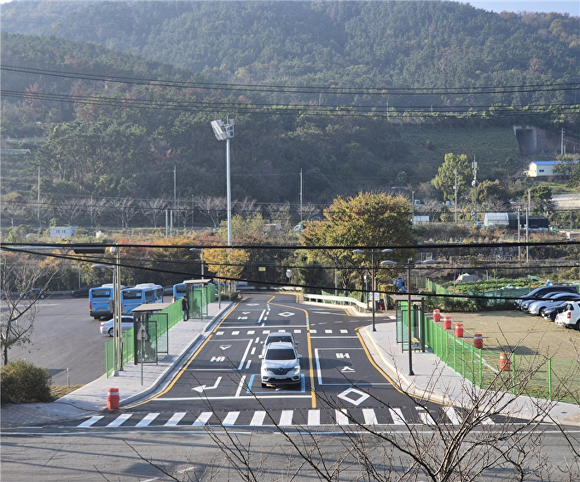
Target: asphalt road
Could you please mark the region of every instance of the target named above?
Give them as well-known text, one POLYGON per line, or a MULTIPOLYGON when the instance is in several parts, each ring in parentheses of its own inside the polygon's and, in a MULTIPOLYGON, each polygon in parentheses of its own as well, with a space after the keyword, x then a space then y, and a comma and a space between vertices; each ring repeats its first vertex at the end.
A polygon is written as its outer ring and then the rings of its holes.
POLYGON ((52 376, 53 385, 67 385, 67 368, 70 385, 86 384, 102 376, 105 372, 105 342, 110 340, 109 336, 100 335, 100 322, 89 316, 88 299, 81 299, 57 297, 38 301, 39 312, 35 321, 33 333, 31 339, 32 343, 14 347, 9 352, 9 361, 14 361, 18 359, 25 359, 43 368, 48 368, 52 376))
MULTIPOLYGON (((206 433, 202 430, 190 430, 185 432, 159 433, 136 432, 128 433, 66 433, 54 435, 10 435, 2 437, 2 480, 13 482, 83 482, 121 481, 125 482, 182 481, 234 481, 249 480, 250 471, 241 476, 234 467, 245 468, 241 462, 232 463, 227 459, 233 455, 225 447, 243 449, 234 453, 247 459, 254 481, 285 481, 308 482, 316 480, 380 480, 371 473, 376 468, 383 476, 382 480, 408 480, 423 481, 432 480, 420 473, 416 478, 402 474, 410 462, 407 456, 380 444, 377 436, 363 435, 352 438, 345 434, 341 436, 326 436, 316 433, 290 435, 289 440, 280 434, 254 432, 250 437, 231 431, 229 438, 224 431, 206 433), (313 468, 303 461, 291 441, 306 454, 311 453, 320 470, 334 471, 334 478, 318 478, 313 468), (355 444, 368 456, 368 460, 348 452, 355 444)), ((547 453, 544 460, 536 461, 530 456, 529 469, 517 477, 508 468, 489 470, 475 479, 482 482, 517 480, 529 482, 569 482, 580 477, 577 463, 571 462, 570 450, 562 434, 556 431, 538 435, 535 444, 547 453)), ((412 450, 436 452, 442 448, 430 443, 430 431, 414 433, 417 446, 412 450)), ((464 461, 472 473, 476 469, 478 460, 498 452, 482 445, 474 460, 464 461)))

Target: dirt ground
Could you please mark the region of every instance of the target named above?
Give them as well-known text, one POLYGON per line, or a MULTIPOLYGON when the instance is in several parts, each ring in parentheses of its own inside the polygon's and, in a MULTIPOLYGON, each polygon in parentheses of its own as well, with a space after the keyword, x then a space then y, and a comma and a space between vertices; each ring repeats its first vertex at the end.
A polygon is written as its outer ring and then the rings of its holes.
POLYGON ((470 313, 441 313, 441 321, 444 315, 451 316, 453 331, 456 323, 463 323, 465 341, 473 344, 473 334, 481 334, 483 338, 483 345, 484 349, 498 350, 523 355, 532 355, 539 354, 549 358, 574 361, 580 360, 580 332, 575 330, 561 327, 539 316, 534 316, 514 310, 510 311, 470 313))

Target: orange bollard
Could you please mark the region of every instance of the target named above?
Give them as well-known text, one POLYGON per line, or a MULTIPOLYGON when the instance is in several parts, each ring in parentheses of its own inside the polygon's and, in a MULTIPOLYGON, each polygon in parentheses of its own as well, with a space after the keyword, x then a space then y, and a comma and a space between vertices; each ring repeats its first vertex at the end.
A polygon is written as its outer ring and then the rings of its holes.
POLYGON ((451 321, 451 316, 447 315, 445 315, 443 319, 443 328, 447 330, 450 329, 451 329, 452 322, 451 321))
POLYGON ((438 309, 434 309, 433 312, 433 321, 435 322, 439 322, 440 320, 440 310, 438 309))
POLYGON ((463 323, 456 323, 455 326, 455 337, 460 338, 464 337, 463 336, 463 323))
POLYGON ((474 334, 474 347, 480 349, 484 348, 483 347, 483 339, 482 334, 474 334))
POLYGON ((509 355, 506 353, 500 353, 499 361, 500 371, 510 371, 510 367, 511 368, 509 355))
POLYGON ((107 401, 108 407, 110 410, 119 408, 120 399, 119 390, 118 388, 109 388, 108 391, 107 401))

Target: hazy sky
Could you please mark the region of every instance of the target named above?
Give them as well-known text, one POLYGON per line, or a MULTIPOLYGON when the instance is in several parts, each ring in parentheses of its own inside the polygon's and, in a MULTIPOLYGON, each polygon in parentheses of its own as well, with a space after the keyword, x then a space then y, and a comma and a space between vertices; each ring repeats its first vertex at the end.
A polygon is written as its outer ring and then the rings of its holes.
POLYGON ((473 0, 474 1, 459 0, 463 3, 468 3, 474 7, 479 8, 498 13, 502 11, 521 12, 519 11, 538 12, 550 12, 567 13, 576 16, 580 16, 580 0, 552 0, 548 1, 538 0, 473 0))

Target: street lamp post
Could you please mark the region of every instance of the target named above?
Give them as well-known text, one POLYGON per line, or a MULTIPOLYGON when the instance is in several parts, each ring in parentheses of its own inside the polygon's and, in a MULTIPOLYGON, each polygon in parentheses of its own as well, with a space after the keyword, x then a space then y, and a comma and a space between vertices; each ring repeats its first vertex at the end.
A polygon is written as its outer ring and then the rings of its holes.
POLYGON ((121 336, 122 338, 121 319, 122 321, 121 313, 120 298, 121 294, 120 285, 120 268, 118 260, 119 256, 119 248, 111 248, 111 252, 116 253, 116 261, 115 265, 93 264, 91 267, 95 269, 111 269, 113 277, 113 332, 114 336, 113 341, 114 345, 113 356, 114 376, 118 376, 118 371, 123 371, 122 351, 121 336))
MULTIPOLYGON (((412 332, 411 299, 411 278, 410 280, 411 267, 414 265, 411 257, 406 264, 407 266, 407 304, 408 316, 407 320, 408 324, 408 358, 409 370, 408 374, 411 376, 414 376, 412 361, 412 332)), ((399 263, 389 260, 381 261, 381 265, 386 266, 398 265, 399 263)), ((434 264, 439 263, 435 260, 431 259, 427 259, 417 264, 434 264)))
MULTIPOLYGON (((371 288, 372 294, 371 298, 372 310, 372 323, 373 331, 376 331, 375 310, 375 298, 374 300, 376 289, 376 279, 375 260, 374 256, 375 252, 374 248, 371 248, 371 288)), ((366 251, 361 249, 355 249, 352 253, 359 254, 365 254, 366 251)), ((392 249, 384 249, 380 252, 385 253, 392 252, 392 249)), ((368 298, 368 292, 367 295, 368 298)))
POLYGON ((224 124, 223 120, 215 120, 211 122, 212 129, 218 141, 226 140, 227 149, 226 158, 227 191, 227 214, 228 236, 228 246, 232 245, 231 207, 231 187, 230 164, 230 139, 234 137, 234 119, 228 119, 228 124, 224 124))

